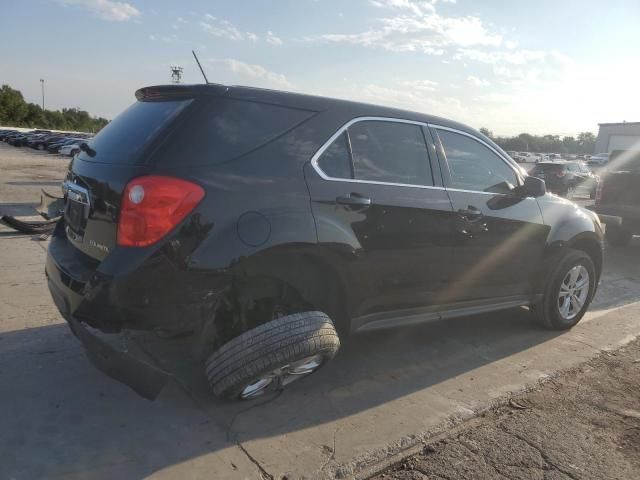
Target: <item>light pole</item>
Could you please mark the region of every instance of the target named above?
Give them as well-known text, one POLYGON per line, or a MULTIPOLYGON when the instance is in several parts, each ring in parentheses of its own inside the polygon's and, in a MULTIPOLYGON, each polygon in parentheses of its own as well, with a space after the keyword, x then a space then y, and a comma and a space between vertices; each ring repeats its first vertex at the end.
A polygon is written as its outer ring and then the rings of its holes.
POLYGON ((45 107, 44 94, 44 79, 41 78, 40 81, 41 85, 42 97, 42 109, 44 112, 45 107))

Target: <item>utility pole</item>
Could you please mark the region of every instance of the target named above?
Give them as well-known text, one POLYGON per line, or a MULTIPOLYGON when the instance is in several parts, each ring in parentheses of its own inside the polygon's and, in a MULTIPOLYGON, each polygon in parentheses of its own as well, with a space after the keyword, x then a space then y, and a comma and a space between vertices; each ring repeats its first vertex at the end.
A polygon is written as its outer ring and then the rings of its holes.
POLYGON ((42 97, 42 109, 44 112, 45 108, 45 103, 44 84, 44 79, 41 78, 40 81, 41 85, 42 97))

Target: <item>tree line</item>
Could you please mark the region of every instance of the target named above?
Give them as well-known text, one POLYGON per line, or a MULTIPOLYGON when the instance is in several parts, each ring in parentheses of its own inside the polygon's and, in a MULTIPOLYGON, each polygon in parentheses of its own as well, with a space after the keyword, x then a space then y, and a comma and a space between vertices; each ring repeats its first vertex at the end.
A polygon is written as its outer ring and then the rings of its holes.
POLYGON ((61 110, 43 110, 40 105, 26 102, 21 92, 5 84, 0 89, 0 125, 8 126, 64 130, 95 133, 107 124, 108 120, 104 118, 91 116, 88 112, 74 108, 65 108, 61 110))
POLYGON ((547 135, 539 136, 522 133, 515 137, 496 136, 486 128, 481 128, 480 131, 490 138, 504 150, 509 151, 545 153, 574 154, 593 154, 599 152, 594 152, 596 137, 592 132, 582 132, 575 137, 571 136, 547 135))

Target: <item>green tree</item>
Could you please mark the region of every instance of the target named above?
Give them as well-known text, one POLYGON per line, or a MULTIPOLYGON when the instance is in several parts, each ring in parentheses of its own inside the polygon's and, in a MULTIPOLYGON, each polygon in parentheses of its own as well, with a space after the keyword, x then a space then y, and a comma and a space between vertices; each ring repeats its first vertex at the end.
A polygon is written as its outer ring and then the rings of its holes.
POLYGON ((12 88, 8 85, 3 85, 0 89, 0 124, 7 126, 24 126, 34 128, 48 128, 60 130, 69 130, 91 132, 97 132, 107 124, 109 120, 99 117, 93 117, 88 112, 72 108, 59 111, 44 110, 36 104, 25 102, 21 92, 12 88))
POLYGON ((3 85, 0 89, 0 123, 5 124, 10 124, 21 125, 28 111, 27 105, 20 91, 14 89, 7 85, 3 85))
POLYGON ((479 129, 479 131, 488 138, 493 139, 493 132, 487 128, 483 127, 479 129))

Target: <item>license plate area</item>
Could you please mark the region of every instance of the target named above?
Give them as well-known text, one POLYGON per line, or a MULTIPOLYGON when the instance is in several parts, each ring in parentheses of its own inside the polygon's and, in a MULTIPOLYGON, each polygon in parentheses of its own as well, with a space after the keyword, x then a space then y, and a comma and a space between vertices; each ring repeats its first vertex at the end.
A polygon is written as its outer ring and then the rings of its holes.
POLYGON ((66 194, 64 213, 64 220, 68 236, 77 241, 81 241, 83 237, 90 209, 89 193, 85 188, 69 182, 65 182, 64 187, 66 194))

